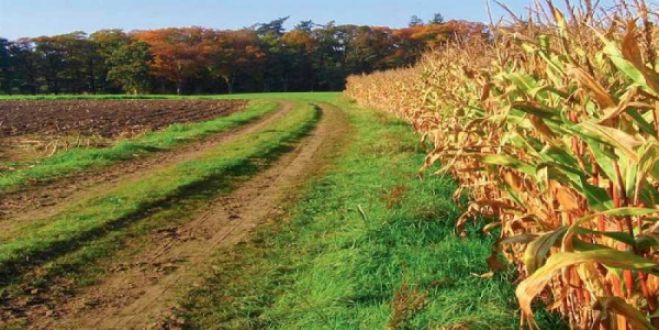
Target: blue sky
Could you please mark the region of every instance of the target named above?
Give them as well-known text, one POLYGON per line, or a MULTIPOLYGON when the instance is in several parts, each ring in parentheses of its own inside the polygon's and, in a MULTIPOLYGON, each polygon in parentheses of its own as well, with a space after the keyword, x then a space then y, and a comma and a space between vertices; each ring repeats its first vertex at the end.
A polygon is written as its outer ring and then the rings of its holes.
MULTIPOLYGON (((266 22, 278 17, 291 16, 289 23, 291 25, 301 20, 310 19, 319 24, 334 20, 339 24, 347 23, 373 25, 383 25, 396 27, 405 26, 413 14, 426 19, 430 18, 434 12, 441 12, 446 19, 463 19, 475 21, 487 21, 485 0, 327 0, 321 1, 305 0, 280 0, 276 1, 254 0, 40 0, 0 0, 0 36, 11 39, 44 35, 51 35, 76 31, 92 32, 103 28, 121 28, 125 30, 189 26, 193 25, 221 29, 233 29, 248 26, 258 22, 266 22)), ((532 0, 502 0, 516 11, 522 12, 524 8, 532 0)), ((495 15, 502 14, 498 10, 495 15)))

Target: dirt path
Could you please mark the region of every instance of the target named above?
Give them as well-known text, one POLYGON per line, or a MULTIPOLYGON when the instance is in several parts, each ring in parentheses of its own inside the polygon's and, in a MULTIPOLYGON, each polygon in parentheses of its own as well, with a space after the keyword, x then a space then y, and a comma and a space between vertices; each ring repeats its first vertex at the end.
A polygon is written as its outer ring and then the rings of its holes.
POLYGON ((289 102, 283 102, 279 110, 261 119, 234 129, 211 136, 190 144, 167 151, 116 164, 109 167, 102 168, 62 178, 46 184, 33 186, 17 192, 0 196, 0 237, 8 237, 15 228, 35 219, 43 219, 54 215, 72 203, 88 200, 116 185, 118 181, 134 180, 158 168, 163 168, 190 159, 219 144, 225 143, 243 135, 258 131, 287 114, 292 109, 293 104, 289 102))
POLYGON ((29 327, 35 329, 140 329, 158 327, 175 305, 176 301, 207 274, 209 261, 214 254, 245 239, 252 229, 284 212, 286 203, 309 177, 318 173, 326 166, 328 159, 341 144, 349 125, 342 111, 330 106, 323 106, 323 115, 316 129, 291 152, 284 155, 264 171, 245 182, 231 193, 212 201, 208 208, 202 211, 190 221, 175 230, 174 234, 164 239, 154 239, 152 244, 132 257, 126 266, 114 271, 108 268, 106 278, 97 285, 84 289, 72 298, 57 304, 57 309, 41 316, 34 316, 29 322, 29 327))

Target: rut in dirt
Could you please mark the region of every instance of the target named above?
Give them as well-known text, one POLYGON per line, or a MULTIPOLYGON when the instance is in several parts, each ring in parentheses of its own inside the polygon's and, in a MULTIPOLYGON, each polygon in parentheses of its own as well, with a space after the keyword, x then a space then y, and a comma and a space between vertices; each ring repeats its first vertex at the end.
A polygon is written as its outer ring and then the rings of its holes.
POLYGON ((203 279, 213 255, 231 247, 249 236, 250 232, 260 224, 279 217, 292 204, 297 191, 313 176, 322 172, 345 140, 349 127, 348 121, 341 110, 328 105, 322 105, 322 116, 315 129, 289 152, 283 155, 264 170, 241 184, 231 192, 214 199, 187 222, 176 228, 170 228, 172 234, 161 238, 157 232, 148 234, 155 237, 141 237, 140 239, 152 242, 135 253, 120 267, 108 266, 101 281, 89 287, 73 289, 73 294, 59 297, 56 301, 49 301, 26 312, 29 328, 36 329, 65 328, 122 329, 139 329, 157 327, 165 323, 176 303, 191 287, 203 279))
POLYGON ((170 150, 158 152, 98 169, 92 169, 53 180, 49 182, 26 187, 16 192, 0 195, 0 232, 9 232, 16 227, 37 219, 42 219, 53 215, 72 202, 90 199, 115 185, 118 181, 132 180, 156 169, 165 167, 194 157, 207 149, 232 140, 245 134, 258 131, 269 124, 285 116, 292 109, 293 104, 289 102, 280 102, 279 109, 261 118, 231 130, 212 135, 195 142, 170 150))

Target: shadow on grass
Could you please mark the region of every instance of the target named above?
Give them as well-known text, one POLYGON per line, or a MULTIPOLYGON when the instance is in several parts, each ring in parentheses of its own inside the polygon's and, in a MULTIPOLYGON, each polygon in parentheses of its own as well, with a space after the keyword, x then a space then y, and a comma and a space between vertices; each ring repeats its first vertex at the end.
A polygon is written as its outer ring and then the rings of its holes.
POLYGON ((215 173, 197 180, 174 191, 169 195, 161 199, 148 203, 139 206, 138 211, 116 219, 103 227, 79 233, 74 240, 55 243, 48 247, 49 252, 39 252, 27 255, 21 260, 12 261, 0 265, 0 289, 21 281, 25 273, 56 258, 83 248, 89 243, 104 236, 109 233, 123 228, 140 220, 164 211, 175 205, 189 203, 200 198, 210 199, 233 190, 242 182, 270 166, 283 155, 295 149, 296 144, 309 135, 323 116, 320 106, 313 105, 315 112, 314 118, 302 127, 287 141, 265 153, 261 153, 243 160, 230 167, 219 170, 215 173))

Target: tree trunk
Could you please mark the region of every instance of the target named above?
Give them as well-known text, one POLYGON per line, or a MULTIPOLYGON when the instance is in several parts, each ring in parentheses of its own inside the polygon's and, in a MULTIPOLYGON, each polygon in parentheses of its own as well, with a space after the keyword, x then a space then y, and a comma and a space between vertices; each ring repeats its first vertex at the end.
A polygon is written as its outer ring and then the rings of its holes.
POLYGON ((234 81, 233 77, 229 76, 222 76, 222 77, 225 82, 227 86, 227 93, 229 94, 233 94, 234 86, 234 81))
POLYGON ((89 69, 88 67, 89 73, 88 71, 89 86, 90 90, 94 95, 96 92, 95 73, 94 67, 95 67, 93 59, 90 59, 89 64, 89 69))

